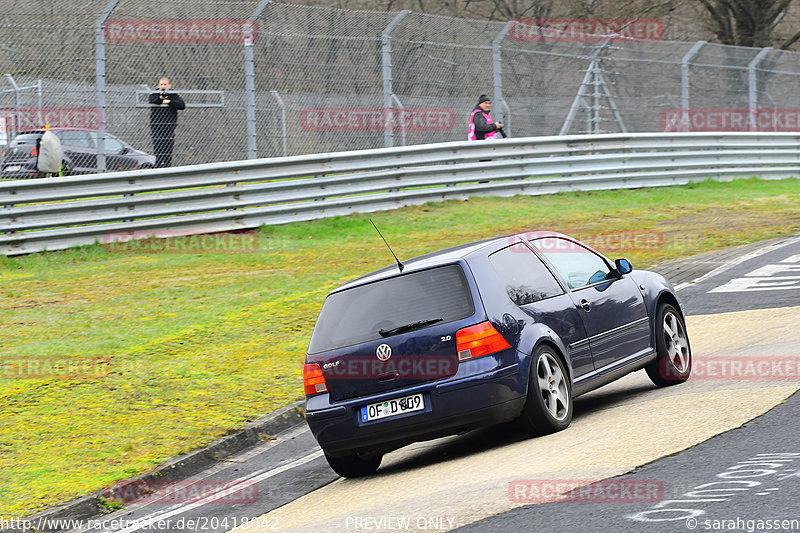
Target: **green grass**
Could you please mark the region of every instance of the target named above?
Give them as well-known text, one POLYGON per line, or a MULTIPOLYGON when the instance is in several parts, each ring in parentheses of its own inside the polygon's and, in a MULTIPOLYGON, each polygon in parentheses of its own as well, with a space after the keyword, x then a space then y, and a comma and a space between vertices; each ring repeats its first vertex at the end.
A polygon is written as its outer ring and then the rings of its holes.
MULTIPOLYGON (((147 470, 173 456, 196 448, 302 396, 301 368, 307 343, 319 308, 328 291, 339 284, 393 261, 365 214, 344 217, 265 228, 259 232, 257 253, 184 254, 168 253, 110 253, 100 245, 0 260, 0 371, 0 437, 0 517, 25 516, 147 470), (54 361, 80 363, 81 372, 63 376, 8 377, 8 364, 54 361)), ((371 215, 401 260, 447 246, 507 233, 553 229, 584 236, 617 231, 662 232, 663 246, 608 253, 614 257, 625 255, 638 267, 710 250, 800 232, 800 180, 764 181, 752 179, 725 183, 707 182, 683 187, 567 194, 538 197, 486 198, 430 204, 371 215)))

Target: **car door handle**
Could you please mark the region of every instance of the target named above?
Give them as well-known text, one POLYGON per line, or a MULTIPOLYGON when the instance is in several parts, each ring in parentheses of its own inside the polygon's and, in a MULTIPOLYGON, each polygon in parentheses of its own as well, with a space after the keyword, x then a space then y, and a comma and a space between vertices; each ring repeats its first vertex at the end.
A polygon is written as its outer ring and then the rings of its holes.
POLYGON ((583 299, 582 301, 581 299, 580 305, 586 312, 590 311, 591 307, 591 305, 587 300, 583 299))

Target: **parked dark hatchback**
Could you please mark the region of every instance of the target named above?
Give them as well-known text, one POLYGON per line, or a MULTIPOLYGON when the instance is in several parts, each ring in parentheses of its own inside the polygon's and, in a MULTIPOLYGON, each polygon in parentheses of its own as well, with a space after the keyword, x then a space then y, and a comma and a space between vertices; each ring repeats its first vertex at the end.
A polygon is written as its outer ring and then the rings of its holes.
MULTIPOLYGON (((97 157, 98 135, 97 131, 77 128, 51 128, 61 141, 63 152, 63 174, 68 175, 93 173, 97 172, 97 157)), ((36 142, 46 130, 32 130, 19 133, 8 145, 3 152, 2 168, 0 172, 0 177, 8 179, 40 177, 37 166, 36 142)), ((104 147, 107 171, 130 170, 140 168, 151 168, 155 166, 155 156, 136 149, 110 134, 105 134, 104 147)))
POLYGON ((335 289, 326 299, 312 335, 304 369, 307 421, 333 470, 345 477, 362 476, 377 471, 384 453, 410 443, 458 433, 514 419, 532 435, 541 435, 565 429, 572 419, 573 398, 643 368, 656 385, 663 386, 684 382, 691 373, 691 351, 681 308, 673 288, 664 277, 649 271, 634 271, 626 258, 613 261, 574 239, 551 231, 492 239, 435 252, 405 262, 403 271, 395 264, 335 289))

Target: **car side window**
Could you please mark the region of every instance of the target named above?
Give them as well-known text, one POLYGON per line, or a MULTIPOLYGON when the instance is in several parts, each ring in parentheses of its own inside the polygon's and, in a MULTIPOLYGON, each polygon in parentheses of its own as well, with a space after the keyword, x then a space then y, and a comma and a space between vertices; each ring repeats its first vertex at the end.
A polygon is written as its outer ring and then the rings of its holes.
POLYGON ((110 138, 104 138, 104 148, 106 152, 118 153, 122 152, 124 147, 122 143, 116 139, 110 138))
POLYGON ((610 278, 611 269, 605 260, 594 252, 572 241, 556 237, 545 237, 529 241, 551 263, 567 283, 570 289, 577 289, 587 285, 603 282, 610 278))
POLYGON ((538 257, 526 246, 522 243, 518 243, 492 254, 489 259, 500 279, 504 283, 508 296, 517 305, 524 305, 562 294, 563 290, 553 275, 538 257))
POLYGON ((68 146, 84 148, 89 148, 94 147, 94 144, 87 133, 83 131, 63 131, 59 133, 59 137, 63 145, 68 146))

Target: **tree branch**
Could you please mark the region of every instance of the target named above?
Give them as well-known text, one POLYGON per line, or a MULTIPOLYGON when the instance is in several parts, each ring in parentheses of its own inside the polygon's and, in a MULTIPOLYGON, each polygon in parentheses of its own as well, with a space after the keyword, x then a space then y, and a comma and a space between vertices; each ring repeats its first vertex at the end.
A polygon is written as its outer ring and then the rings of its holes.
POLYGON ((792 45, 799 40, 800 40, 800 31, 796 33, 791 37, 783 42, 779 47, 780 50, 788 50, 791 45, 792 45))

